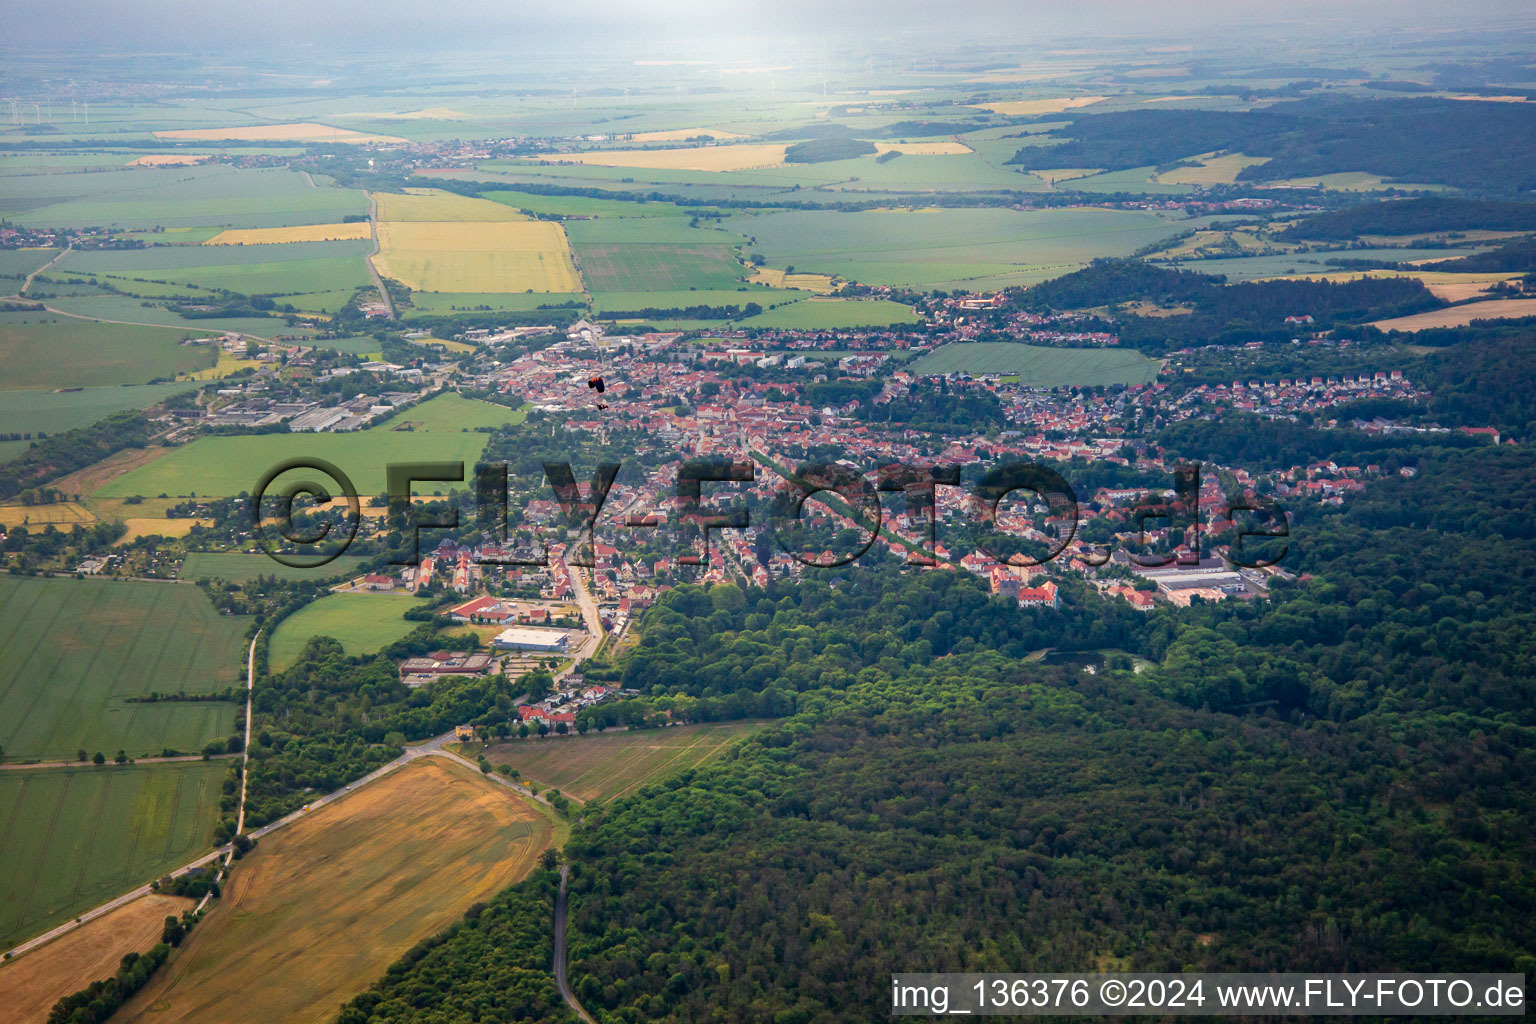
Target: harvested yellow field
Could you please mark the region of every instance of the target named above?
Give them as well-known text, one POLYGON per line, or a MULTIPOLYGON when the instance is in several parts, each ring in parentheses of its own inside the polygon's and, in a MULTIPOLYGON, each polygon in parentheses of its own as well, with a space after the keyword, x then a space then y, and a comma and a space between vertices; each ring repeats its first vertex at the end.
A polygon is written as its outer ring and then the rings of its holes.
POLYGON ((158 138, 197 141, 306 141, 358 144, 367 143, 402 143, 408 141, 397 137, 367 134, 317 123, 301 122, 287 124, 201 129, 185 129, 158 131, 152 133, 158 138))
POLYGON ((33 527, 51 524, 58 526, 89 525, 96 522, 96 517, 83 506, 75 502, 62 502, 50 504, 28 506, 24 505, 10 505, 0 506, 0 524, 8 529, 20 525, 33 527))
POLYGON ((1082 97, 1063 97, 1046 99, 1024 100, 991 104, 977 104, 979 108, 1007 116, 1023 116, 1056 113, 1085 106, 1105 100, 1106 96, 1084 96, 1082 97))
POLYGON ((1526 103, 1531 102, 1530 97, 1523 95, 1510 95, 1488 96, 1462 94, 1450 96, 1447 98, 1462 101, 1470 101, 1516 103, 1526 103))
MULTIPOLYGON (((1460 302, 1473 299, 1486 292, 1496 281, 1467 280, 1463 281, 1448 281, 1424 282, 1429 291, 1437 297, 1452 302, 1460 302)), ((1490 275, 1498 280, 1503 275, 1490 275)))
POLYGON ((207 154, 153 154, 139 157, 129 162, 124 166, 178 166, 199 164, 211 158, 207 154))
POLYGON ((786 146, 782 144, 741 144, 677 149, 591 151, 582 153, 546 155, 538 158, 544 162, 562 162, 596 166, 625 167, 644 169, 724 172, 783 165, 786 146))
POLYGON ((551 822, 531 802, 461 766, 430 758, 418 760, 267 838, 237 866, 223 898, 144 989, 113 1018, 125 1024, 269 1024, 332 1021, 340 1004, 361 992, 416 942, 445 928, 471 906, 527 876, 552 838, 551 822))
POLYGON ((684 141, 702 136, 706 136, 718 140, 735 140, 749 137, 740 133, 707 128, 694 128, 638 132, 627 137, 633 142, 667 142, 684 141))
POLYGON ((1058 169, 1030 170, 1030 173, 1052 186, 1060 182, 1074 179, 1087 177, 1101 173, 1103 168, 1060 168, 1058 169))
POLYGON ((370 197, 377 203, 377 219, 381 222, 501 222, 526 221, 531 219, 510 206, 489 200, 465 196, 437 189, 407 189, 405 193, 371 193, 370 197))
POLYGON ((1373 326, 1382 330, 1415 331, 1431 328, 1465 326, 1476 320, 1509 319, 1536 316, 1536 298, 1528 299, 1503 299, 1483 301, 1374 322, 1373 326))
POLYGON ((827 293, 833 290, 833 277, 824 274, 802 273, 787 274, 781 269, 761 267, 755 269, 749 280, 754 283, 764 284, 770 287, 784 289, 796 289, 821 293, 827 293))
POLYGON ((179 380, 211 380, 222 379, 242 369, 260 367, 261 361, 235 356, 220 349, 216 365, 193 372, 180 375, 179 380))
POLYGON ((1169 95, 1141 100, 1143 104, 1151 104, 1206 99, 1207 97, 1184 95, 1169 95))
POLYGON ((417 291, 499 293, 531 291, 572 293, 583 290, 562 225, 554 222, 525 220, 516 222, 380 222, 379 227, 380 252, 373 260, 380 274, 402 282, 417 291))
POLYGON ((195 900, 151 893, 99 917, 7 965, 0 967, 0 1005, 6 1008, 8 1020, 18 1024, 45 1024, 54 1002, 95 982, 112 977, 118 970, 121 958, 130 952, 145 953, 159 941, 166 916, 178 916, 195 905, 195 900))
POLYGON ((1237 153, 1218 156, 1208 153, 1194 159, 1199 162, 1198 166, 1180 168, 1154 176, 1152 181, 1156 183, 1202 185, 1233 184, 1236 180, 1237 174, 1246 167, 1259 165, 1268 162, 1269 157, 1252 157, 1237 153))
POLYGON ((227 229, 201 244, 209 246, 281 244, 285 243, 364 239, 370 237, 370 225, 365 221, 360 222, 308 225, 274 228, 227 229))
POLYGON ((972 149, 958 142, 948 141, 947 142, 889 143, 875 143, 878 153, 896 152, 906 155, 963 155, 973 153, 972 149))
POLYGON ((115 544, 120 545, 128 544, 142 537, 156 535, 169 538, 186 537, 195 525, 207 527, 212 525, 213 521, 209 519, 141 517, 131 517, 124 520, 128 530, 115 544))

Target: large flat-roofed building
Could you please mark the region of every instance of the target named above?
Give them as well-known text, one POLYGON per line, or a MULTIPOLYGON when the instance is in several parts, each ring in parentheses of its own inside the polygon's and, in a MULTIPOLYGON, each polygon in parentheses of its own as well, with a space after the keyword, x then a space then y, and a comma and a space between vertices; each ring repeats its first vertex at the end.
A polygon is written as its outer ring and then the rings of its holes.
POLYGON ((569 634, 562 630, 526 627, 513 627, 502 631, 491 642, 492 647, 501 650, 531 651, 545 653, 564 653, 569 650, 570 644, 569 634))

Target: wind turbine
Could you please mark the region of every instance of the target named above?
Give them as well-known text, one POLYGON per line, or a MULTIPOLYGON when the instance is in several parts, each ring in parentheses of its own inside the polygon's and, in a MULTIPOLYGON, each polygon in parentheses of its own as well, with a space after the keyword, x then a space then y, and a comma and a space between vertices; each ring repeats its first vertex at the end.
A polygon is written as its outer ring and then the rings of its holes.
POLYGON ((624 93, 624 104, 627 108, 629 105, 629 88, 625 87, 623 91, 624 93))

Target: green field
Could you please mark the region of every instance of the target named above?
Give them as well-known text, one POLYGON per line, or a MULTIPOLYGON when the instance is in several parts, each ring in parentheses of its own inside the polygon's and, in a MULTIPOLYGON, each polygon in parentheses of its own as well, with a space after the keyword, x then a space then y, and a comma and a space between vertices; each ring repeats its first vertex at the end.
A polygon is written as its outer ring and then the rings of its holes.
MULTIPOLYGON (((212 331, 230 331, 270 338, 279 334, 302 337, 315 333, 312 329, 286 326, 282 319, 253 317, 229 317, 190 319, 166 309, 152 305, 146 306, 140 299, 122 295, 98 294, 82 294, 76 297, 49 299, 49 305, 62 311, 94 319, 122 321, 127 323, 165 326, 190 334, 201 334, 212 331)), ((375 339, 374 350, 378 347, 375 339)))
POLYGON ((888 300, 809 299, 783 305, 739 322, 741 326, 812 330, 827 330, 867 326, 883 326, 900 323, 914 323, 919 319, 911 307, 888 300))
POLYGON ((485 447, 488 437, 482 433, 436 433, 373 428, 353 433, 301 433, 204 437, 109 482, 97 494, 103 497, 178 495, 231 496, 249 492, 268 468, 288 459, 304 456, 316 457, 333 463, 349 476, 361 495, 378 495, 386 491, 386 465, 391 462, 418 461, 464 461, 466 481, 461 485, 426 483, 416 485, 417 493, 446 493, 455 485, 461 490, 472 486, 473 465, 485 447))
POLYGON ((210 848, 227 763, 216 761, 150 765, 0 771, 0 947, 8 947, 178 867, 210 848))
POLYGON ((203 693, 220 691, 242 682, 244 619, 219 615, 200 589, 173 584, 0 576, 0 648, 8 653, 0 664, 0 745, 7 759, 74 759, 77 749, 112 754, 121 747, 134 756, 159 753, 167 747, 196 752, 208 741, 230 734, 237 706, 229 702, 127 703, 125 697, 151 693, 203 693))
POLYGON ((484 307, 489 310, 530 310, 545 306, 558 305, 565 302, 582 300, 581 293, 468 293, 415 291, 411 295, 412 310, 422 313, 443 314, 455 311, 475 311, 484 307))
MULTIPOLYGON (((173 395, 193 389, 196 384, 183 383, 133 387, 100 387, 60 392, 48 390, 22 390, 0 391, 0 433, 56 433, 85 426, 117 411, 151 406, 173 395)), ((0 460, 14 456, 27 448, 31 442, 23 441, 0 441, 0 460)))
POLYGON ((179 574, 179 579, 193 581, 205 578, 219 579, 241 584, 264 576, 285 579, 319 580, 348 577, 357 572, 364 560, 361 556, 342 555, 323 566, 311 569, 293 568, 277 562, 264 553, 226 552, 192 552, 186 556, 179 574))
POLYGON ((771 267, 794 266, 797 271, 840 275, 863 283, 913 287, 988 288, 1031 283, 1071 271, 1097 257, 1126 256, 1148 244, 1200 225, 1202 221, 1160 216, 1145 212, 1096 209, 1023 211, 944 208, 929 210, 887 210, 860 212, 798 211, 734 218, 726 225, 757 240, 751 251, 762 253, 771 267))
POLYGON ((247 294, 292 295, 341 292, 347 296, 370 281, 363 258, 372 245, 366 241, 333 241, 241 246, 176 245, 134 250, 106 250, 71 254, 50 269, 50 273, 94 274, 109 278, 115 286, 128 293, 157 295, 226 290, 247 294))
POLYGON ((347 654, 355 655, 375 652, 406 635, 421 623, 401 618, 402 613, 421 602, 416 598, 406 594, 344 593, 328 595, 302 608, 282 621, 273 632, 268 649, 269 669, 280 672, 295 664, 308 641, 314 636, 329 636, 339 641, 347 654))
POLYGON ((693 228, 679 218, 609 218, 567 223, 567 233, 589 289, 595 292, 630 292, 704 290, 728 290, 737 287, 746 272, 736 259, 731 246, 742 241, 738 236, 715 229, 693 228))
POLYGON ((508 764, 518 769, 524 777, 582 800, 609 799, 702 765, 720 755, 732 742, 761 728, 763 723, 739 721, 670 727, 658 730, 627 730, 582 736, 513 741, 491 747, 486 756, 495 764, 508 764))
POLYGON ((906 369, 915 374, 1017 375, 1020 384, 1033 387, 1132 385, 1149 383, 1156 378, 1160 363, 1127 349, 1072 349, 1003 342, 979 342, 946 345, 913 361, 906 369))
POLYGON ((11 177, 0 194, 0 214, 23 226, 85 227, 95 225, 134 229, 213 226, 232 227, 275 227, 338 222, 346 215, 367 213, 367 199, 361 191, 322 184, 311 186, 303 174, 283 168, 238 169, 225 164, 162 168, 138 167, 93 173, 36 175, 11 177))
POLYGON ((546 196, 526 192, 497 190, 484 193, 483 197, 530 213, 574 217, 646 217, 689 217, 695 212, 670 203, 656 202, 649 203, 574 196, 546 196))
POLYGON ((21 389, 143 384, 153 379, 214 366, 217 350, 209 345, 181 345, 182 338, 205 335, 206 330, 182 330, 108 324, 32 313, 32 323, 0 322, 0 389, 21 389))
POLYGON ((465 398, 454 392, 447 392, 397 413, 373 429, 392 430, 408 425, 412 430, 443 433, 491 428, 520 423, 527 418, 529 409, 525 406, 514 410, 494 403, 465 398))

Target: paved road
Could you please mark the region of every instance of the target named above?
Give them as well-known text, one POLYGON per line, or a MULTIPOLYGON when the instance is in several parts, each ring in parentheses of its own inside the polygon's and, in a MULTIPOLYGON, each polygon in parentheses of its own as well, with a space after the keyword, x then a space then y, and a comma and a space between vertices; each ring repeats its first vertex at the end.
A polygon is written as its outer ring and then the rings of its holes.
POLYGON ((583 661, 595 654, 602 641, 604 633, 600 615, 595 601, 587 587, 579 568, 566 561, 565 565, 579 609, 585 622, 589 637, 576 652, 570 665, 560 676, 567 674, 583 661))
POLYGON ((377 202, 370 194, 369 205, 369 220, 372 243, 372 250, 365 258, 365 262, 374 284, 380 295, 383 303, 389 311, 389 316, 392 320, 396 318, 396 312, 389 294, 374 264, 373 259, 380 251, 377 216, 377 202))
POLYGON ((567 973, 566 929, 567 921, 567 882, 568 866, 563 864, 560 868, 560 884, 556 899, 555 916, 553 967, 556 982, 563 1001, 587 1024, 596 1024, 593 1019, 576 998, 568 984, 567 973))

